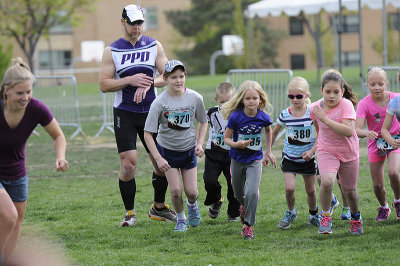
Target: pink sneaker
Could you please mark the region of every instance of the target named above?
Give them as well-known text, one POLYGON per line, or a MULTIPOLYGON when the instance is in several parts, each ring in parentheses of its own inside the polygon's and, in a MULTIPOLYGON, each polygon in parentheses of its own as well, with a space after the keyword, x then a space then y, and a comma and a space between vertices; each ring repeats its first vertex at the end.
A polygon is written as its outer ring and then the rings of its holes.
POLYGON ((397 218, 399 221, 400 217, 400 202, 393 202, 393 206, 396 210, 397 218))
POLYGON ((387 221, 387 219, 391 212, 390 208, 379 207, 377 210, 378 210, 378 215, 376 219, 377 222, 382 221, 387 221))
POLYGON ((243 225, 241 235, 243 236, 244 240, 255 239, 253 232, 253 230, 252 226, 243 225))

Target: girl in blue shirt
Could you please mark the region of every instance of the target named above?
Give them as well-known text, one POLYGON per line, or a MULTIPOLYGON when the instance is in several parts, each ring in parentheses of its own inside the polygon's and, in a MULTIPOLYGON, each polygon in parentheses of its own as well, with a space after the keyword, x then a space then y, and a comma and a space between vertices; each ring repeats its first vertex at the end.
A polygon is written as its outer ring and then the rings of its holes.
POLYGON ((241 205, 240 208, 241 218, 243 225, 241 234, 245 240, 250 239, 254 239, 253 226, 255 223, 256 210, 259 198, 259 185, 261 180, 262 170, 262 166, 269 166, 269 160, 276 169, 275 159, 271 151, 272 132, 270 126, 272 122, 269 115, 267 114, 266 109, 272 110, 271 105, 268 100, 268 96, 258 82, 246 80, 239 88, 239 89, 232 99, 222 106, 221 113, 228 122, 224 137, 224 142, 231 147, 229 154, 231 158, 232 186, 235 196, 241 205), (262 129, 265 128, 266 146, 266 150, 264 156, 262 149, 262 129))

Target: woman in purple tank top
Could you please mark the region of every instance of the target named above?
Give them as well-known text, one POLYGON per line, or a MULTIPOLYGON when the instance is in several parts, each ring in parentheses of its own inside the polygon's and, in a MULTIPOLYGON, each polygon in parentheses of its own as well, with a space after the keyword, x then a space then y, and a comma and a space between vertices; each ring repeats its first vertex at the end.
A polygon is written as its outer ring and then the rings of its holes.
POLYGON ((37 124, 41 124, 52 138, 56 153, 56 161, 55 165, 57 171, 66 171, 68 168, 68 163, 65 157, 66 143, 64 135, 58 123, 54 118, 49 109, 40 101, 32 97, 32 86, 34 77, 29 68, 20 58, 14 58, 11 67, 8 68, 5 74, 1 85, 0 96, 0 103, 1 107, 0 112, 0 265, 4 265, 6 260, 9 260, 12 253, 17 243, 21 224, 25 213, 28 194, 28 177, 26 172, 25 159, 25 145, 27 140, 37 124))

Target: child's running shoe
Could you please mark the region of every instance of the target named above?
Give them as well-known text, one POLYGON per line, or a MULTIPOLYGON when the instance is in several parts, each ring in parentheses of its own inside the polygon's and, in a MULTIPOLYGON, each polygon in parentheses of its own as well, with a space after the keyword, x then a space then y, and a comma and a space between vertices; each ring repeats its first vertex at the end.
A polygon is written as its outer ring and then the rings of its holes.
POLYGON ((331 216, 333 214, 333 210, 337 208, 339 206, 339 202, 336 196, 334 194, 330 205, 330 212, 331 216))
POLYGON ((242 237, 243 235, 244 240, 256 239, 255 238, 255 237, 253 233, 253 229, 252 226, 244 225, 243 225, 241 233, 242 237))
POLYGON ((397 219, 398 221, 400 218, 400 202, 393 202, 393 207, 394 207, 396 211, 397 219))
POLYGON ((183 232, 187 231, 187 220, 185 219, 181 219, 183 220, 177 220, 176 225, 174 229, 175 232, 183 232))
POLYGON ((213 219, 216 219, 218 216, 225 197, 221 196, 221 199, 217 202, 213 204, 209 207, 208 214, 209 217, 213 219))
POLYGON ((229 214, 227 219, 229 223, 230 222, 235 222, 239 221, 239 216, 235 217, 231 217, 229 214))
POLYGON ((239 209, 240 215, 241 223, 244 224, 244 221, 246 213, 245 210, 241 204, 239 209))
POLYGON ((124 227, 131 226, 135 225, 137 221, 136 215, 130 215, 126 214, 122 222, 120 223, 120 227, 124 227))
POLYGON ((297 219, 297 212, 295 208, 294 212, 287 210, 284 216, 278 225, 281 229, 288 229, 291 225, 293 221, 297 219))
POLYGON ((351 219, 350 222, 351 227, 350 229, 350 233, 354 235, 362 235, 363 233, 363 228, 362 219, 357 220, 351 219))
POLYGON ((312 225, 320 227, 318 226, 320 226, 320 222, 322 218, 322 215, 318 213, 315 215, 309 215, 309 224, 312 225))
POLYGON ((349 220, 351 219, 351 215, 350 208, 347 208, 343 207, 342 209, 341 220, 349 220))
POLYGON ((318 233, 323 234, 332 234, 332 220, 331 216, 322 216, 322 219, 321 219, 319 228, 318 233))
POLYGON ((387 221, 387 219, 391 212, 390 208, 379 207, 377 210, 378 210, 378 214, 376 220, 377 222, 382 221, 387 221))
POLYGON ((171 210, 167 204, 166 203, 165 208, 164 208, 160 210, 156 210, 156 209, 153 203, 148 213, 148 215, 151 219, 161 221, 172 222, 176 222, 176 214, 172 209, 171 210))
POLYGON ((200 213, 198 207, 197 201, 193 204, 192 208, 189 204, 187 204, 188 212, 188 220, 189 224, 191 227, 195 227, 199 225, 200 223, 201 218, 200 213))

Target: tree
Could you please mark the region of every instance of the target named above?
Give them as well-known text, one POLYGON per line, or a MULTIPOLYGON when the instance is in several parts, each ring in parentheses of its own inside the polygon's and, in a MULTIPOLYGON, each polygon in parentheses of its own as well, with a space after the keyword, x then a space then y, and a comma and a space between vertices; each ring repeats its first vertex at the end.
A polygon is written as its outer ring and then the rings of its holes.
MULTIPOLYGON (((247 33, 247 18, 243 17, 243 10, 246 10, 248 5, 259 0, 204 0, 200 1, 196 0, 191 0, 191 6, 188 10, 170 11, 166 12, 168 20, 183 37, 180 38, 180 45, 174 51, 180 59, 188 64, 191 73, 202 74, 208 73, 209 69, 209 62, 211 55, 214 51, 222 49, 222 36, 234 34, 241 36, 245 43, 245 55, 239 58, 236 56, 229 56, 221 57, 216 63, 218 72, 225 72, 231 68, 245 68, 249 66, 250 50, 248 46, 247 33)), ((265 47, 269 46, 269 49, 259 49, 260 53, 255 54, 260 58, 269 58, 273 55, 263 54, 266 52, 275 51, 277 46, 270 45, 270 40, 266 39, 260 45, 265 47)), ((262 22, 254 27, 256 30, 261 30, 269 34, 272 30, 266 27, 266 23, 262 22)), ((254 33, 254 35, 261 34, 259 31, 254 33)))
POLYGON ((80 18, 75 12, 79 8, 90 8, 95 0, 1 0, 0 19, 0 34, 7 37, 14 39, 18 44, 28 59, 32 72, 35 72, 33 59, 38 41, 43 36, 48 36, 50 28, 58 25, 62 25, 68 23, 75 25, 79 22, 80 18))
POLYGON ((12 47, 13 46, 9 45, 3 50, 3 46, 4 45, 0 44, 0 80, 3 80, 3 76, 5 72, 9 66, 11 61, 12 55, 12 47))

